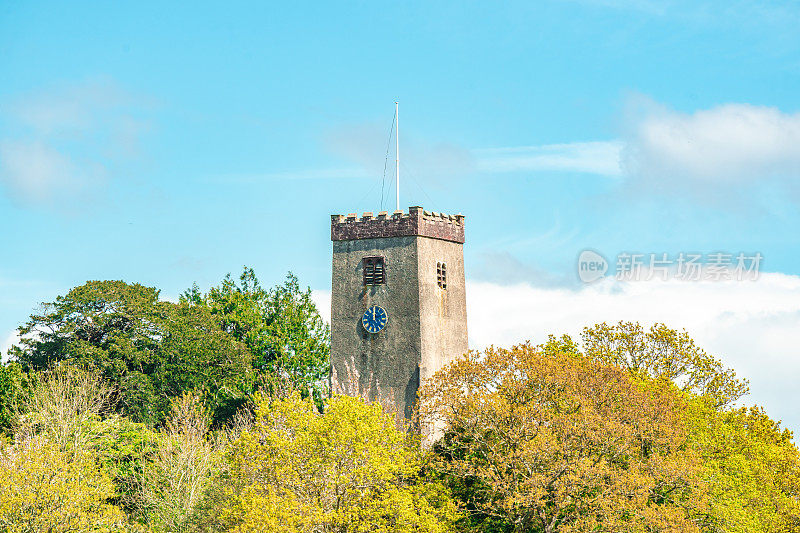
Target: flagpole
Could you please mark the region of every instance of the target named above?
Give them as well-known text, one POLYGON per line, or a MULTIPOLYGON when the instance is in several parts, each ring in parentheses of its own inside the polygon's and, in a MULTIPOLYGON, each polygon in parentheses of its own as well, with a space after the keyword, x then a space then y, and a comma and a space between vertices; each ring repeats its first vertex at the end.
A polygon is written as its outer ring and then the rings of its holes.
POLYGON ((400 180, 399 157, 399 103, 400 102, 396 101, 396 131, 395 129, 396 137, 396 210, 400 210, 400 196, 399 192, 400 186, 400 180))

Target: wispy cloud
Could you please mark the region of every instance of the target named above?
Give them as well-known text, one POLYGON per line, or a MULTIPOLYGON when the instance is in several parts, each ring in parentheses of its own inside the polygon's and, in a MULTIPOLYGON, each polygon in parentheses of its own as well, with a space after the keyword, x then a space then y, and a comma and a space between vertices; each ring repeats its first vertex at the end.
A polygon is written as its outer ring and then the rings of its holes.
MULTIPOLYGON (((765 186, 786 187, 800 193, 800 113, 786 113, 776 108, 738 103, 727 104, 688 113, 676 111, 643 96, 633 96, 628 101, 622 135, 617 139, 534 145, 470 149, 443 142, 431 142, 412 137, 403 138, 403 166, 414 176, 426 181, 457 179, 472 175, 485 175, 499 178, 537 175, 558 176, 567 173, 593 175, 648 194, 669 191, 683 195, 751 198, 753 188, 765 186)), ((324 145, 332 155, 347 162, 349 166, 225 176, 218 179, 247 182, 265 179, 317 179, 378 178, 386 171, 391 175, 394 161, 394 142, 387 142, 389 132, 370 123, 337 128, 326 135, 324 145)))
MULTIPOLYGON (((568 172, 587 173, 615 178, 621 175, 620 163, 621 141, 598 141, 476 149, 471 149, 447 142, 434 142, 406 135, 402 140, 402 163, 419 176, 432 180, 455 179, 474 174, 499 174, 546 172, 568 172)), ((337 128, 328 132, 324 139, 325 146, 330 153, 354 164, 363 171, 364 176, 381 176, 387 166, 391 172, 394 162, 394 141, 389 142, 389 131, 374 124, 356 124, 337 128)), ((332 177, 339 177, 334 171, 312 171, 315 177, 322 174, 332 177)))
POLYGON ((519 172, 580 172, 614 178, 624 178, 641 188, 656 187, 660 190, 674 188, 685 190, 688 184, 694 188, 760 184, 766 182, 800 184, 800 113, 785 113, 777 108, 733 103, 687 113, 678 112, 642 96, 634 96, 629 101, 624 135, 618 140, 583 142, 477 150, 473 151, 478 171, 490 173, 519 172))
POLYGON ((800 188, 800 113, 786 113, 776 108, 739 103, 731 103, 687 113, 675 111, 644 96, 636 95, 629 99, 624 120, 624 133, 618 140, 582 142, 476 150, 472 151, 477 171, 491 174, 514 173, 542 173, 579 172, 617 180, 627 188, 647 194, 670 192, 682 196, 713 197, 718 201, 729 199, 754 198, 753 193, 771 187, 778 187, 796 194, 800 188))
MULTIPOLYGON (((342 125, 327 132, 324 138, 324 145, 327 151, 334 156, 348 161, 364 171, 365 176, 380 177, 386 169, 391 175, 395 158, 395 144, 389 134, 390 128, 371 123, 342 125)), ((462 177, 466 173, 472 172, 474 168, 473 154, 466 148, 447 142, 425 140, 409 135, 401 136, 401 146, 402 164, 418 175, 433 180, 462 177)))
POLYGON ((330 168, 302 169, 274 172, 217 175, 210 178, 210 181, 217 183, 251 184, 266 181, 275 180, 320 180, 343 179, 361 179, 373 177, 363 168, 355 167, 344 167, 342 168, 330 168))
POLYGON ((573 275, 555 274, 531 263, 520 260, 512 252, 504 251, 485 251, 477 255, 477 260, 474 266, 470 269, 472 274, 478 279, 503 286, 525 284, 535 287, 546 287, 550 288, 576 286, 578 282, 573 275))
POLYGON ((575 172, 588 173, 615 178, 621 176, 620 163, 620 152, 623 146, 620 141, 597 141, 593 142, 582 142, 474 150, 478 171, 492 173, 515 172, 525 171, 534 172, 546 171, 555 172, 575 172))
POLYGON ((106 174, 102 165, 86 163, 82 165, 74 161, 68 156, 46 143, 39 140, 32 141, 0 140, 0 180, 15 198, 25 203, 34 203, 76 192, 88 186, 101 182, 106 174))
POLYGON ((5 135, 0 141, 0 183, 11 197, 25 205, 46 205, 78 199, 102 185, 112 173, 117 162, 138 156, 140 136, 149 128, 148 120, 143 117, 144 104, 109 79, 93 79, 3 102, 0 108, 0 120, 7 125, 5 135))

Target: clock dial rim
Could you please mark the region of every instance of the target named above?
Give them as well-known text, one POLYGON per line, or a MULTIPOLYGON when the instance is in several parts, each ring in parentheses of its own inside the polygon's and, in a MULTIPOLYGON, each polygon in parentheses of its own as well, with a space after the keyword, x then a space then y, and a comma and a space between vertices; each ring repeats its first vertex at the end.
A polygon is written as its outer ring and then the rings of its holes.
POLYGON ((388 314, 384 308, 377 305, 373 305, 366 309, 362 317, 362 325, 366 331, 373 334, 378 333, 384 329, 388 321, 388 314), (380 318, 376 317, 374 323, 371 319, 370 314, 374 308, 376 311, 376 316, 379 309, 380 313, 380 318))

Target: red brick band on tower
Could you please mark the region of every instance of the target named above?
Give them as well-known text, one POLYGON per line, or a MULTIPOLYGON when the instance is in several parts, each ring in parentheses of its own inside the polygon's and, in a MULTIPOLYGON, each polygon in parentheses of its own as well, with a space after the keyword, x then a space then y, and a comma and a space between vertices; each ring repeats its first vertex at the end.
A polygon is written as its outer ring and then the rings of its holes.
POLYGON ((360 219, 356 214, 342 215, 331 215, 331 241, 341 241, 388 237, 413 236, 421 236, 459 243, 465 243, 464 215, 449 215, 441 213, 432 213, 424 211, 422 207, 411 206, 407 215, 400 211, 396 211, 390 216, 385 212, 379 212, 376 218, 372 213, 364 213, 360 219))

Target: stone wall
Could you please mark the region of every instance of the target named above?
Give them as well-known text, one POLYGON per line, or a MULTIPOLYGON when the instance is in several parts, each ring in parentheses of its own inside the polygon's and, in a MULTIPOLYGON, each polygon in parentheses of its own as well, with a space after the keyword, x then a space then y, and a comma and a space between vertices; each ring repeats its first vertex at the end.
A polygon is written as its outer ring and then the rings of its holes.
POLYGON ((464 215, 449 215, 441 213, 424 211, 422 207, 415 206, 409 208, 409 212, 396 211, 390 216, 384 211, 375 216, 370 212, 364 213, 360 218, 354 213, 347 215, 331 215, 331 241, 408 236, 422 236, 461 243, 465 243, 464 222, 464 215))
POLYGON ((419 290, 417 282, 417 238, 412 236, 356 240, 334 241, 332 287, 331 334, 331 386, 333 392, 380 401, 386 409, 396 412, 399 418, 409 418, 419 382, 420 341, 419 290), (385 256, 386 283, 381 285, 363 286, 363 256, 385 256), (364 312, 373 305, 379 305, 387 311, 389 321, 379 334, 370 334, 362 327, 361 318, 364 312))
POLYGON ((420 383, 429 378, 444 365, 467 350, 467 334, 463 255, 464 217, 425 212, 421 207, 411 207, 408 214, 397 212, 391 217, 381 212, 377 218, 366 212, 360 219, 354 215, 332 215, 331 232, 333 252, 331 330, 331 385, 333 392, 362 397, 371 401, 378 400, 400 420, 410 418, 420 383), (363 258, 382 255, 385 262, 386 284, 363 286, 363 258), (388 320, 383 330, 376 334, 366 333, 361 324, 362 314, 374 304, 387 310, 388 320), (447 263, 447 289, 437 286, 437 262, 447 263))

